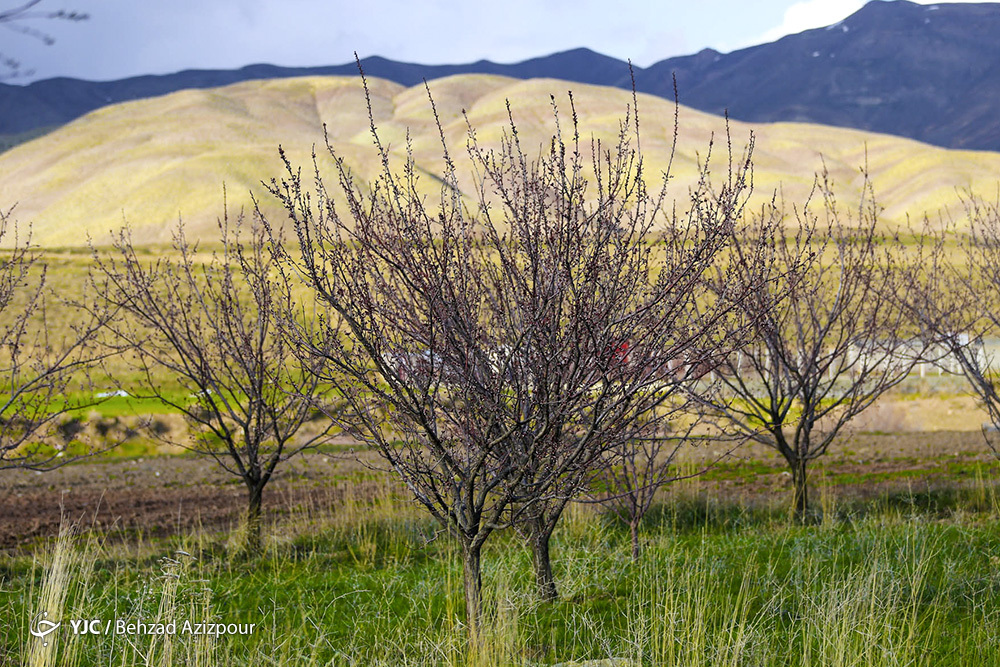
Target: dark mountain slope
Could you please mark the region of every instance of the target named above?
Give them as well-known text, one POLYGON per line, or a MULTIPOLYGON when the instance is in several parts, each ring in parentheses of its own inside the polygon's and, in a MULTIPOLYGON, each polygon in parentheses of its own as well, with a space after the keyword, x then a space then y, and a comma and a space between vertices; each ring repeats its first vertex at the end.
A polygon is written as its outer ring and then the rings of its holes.
MULTIPOLYGON (((67 78, 57 78, 39 81, 25 86, 0 84, 0 136, 22 133, 44 126, 59 126, 98 108, 115 103, 158 96, 184 89, 211 88, 249 80, 321 75, 357 75, 356 62, 342 65, 305 68, 291 68, 262 64, 252 65, 236 70, 189 70, 167 75, 151 75, 106 82, 93 82, 67 78)), ((422 65, 397 62, 376 56, 364 59, 362 65, 367 75, 391 80, 406 86, 413 86, 425 79, 430 80, 456 74, 471 73, 498 74, 522 79, 542 77, 603 85, 613 85, 628 78, 628 64, 583 48, 512 64, 499 64, 484 60, 464 65, 422 65)))
POLYGON ((903 1, 887 2, 874 1, 837 25, 792 35, 774 42, 722 55, 708 50, 695 56, 662 61, 637 74, 639 89, 662 95, 672 87, 671 76, 675 71, 683 103, 717 114, 728 108, 731 117, 749 121, 804 121, 871 130, 904 136, 943 146, 1000 150, 1000 117, 996 112, 1000 97, 1000 4, 946 4, 925 6, 903 1))

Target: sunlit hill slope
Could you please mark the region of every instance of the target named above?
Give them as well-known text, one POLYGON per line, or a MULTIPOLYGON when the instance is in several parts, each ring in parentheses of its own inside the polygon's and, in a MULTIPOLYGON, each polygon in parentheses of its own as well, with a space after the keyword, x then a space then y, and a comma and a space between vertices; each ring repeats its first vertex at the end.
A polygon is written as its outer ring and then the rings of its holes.
MULTIPOLYGON (((260 182, 283 174, 277 146, 281 143, 294 163, 310 171, 312 146, 322 147, 324 123, 335 148, 361 180, 373 177, 380 167, 368 127, 368 113, 360 79, 353 77, 311 77, 242 83, 218 89, 186 91, 100 109, 52 133, 0 154, 0 206, 16 205, 15 217, 22 226, 31 223, 35 242, 47 246, 83 245, 89 235, 99 244, 127 220, 140 243, 166 243, 178 219, 183 219, 189 234, 211 240, 223 208, 222 184, 226 184, 230 209, 249 207, 251 190, 270 214, 279 214, 260 182)), ((730 132, 737 160, 753 130, 757 139, 753 156, 755 206, 770 199, 777 189, 791 205, 806 199, 816 172, 826 165, 844 209, 857 205, 863 179, 859 168, 867 164, 886 223, 892 225, 946 208, 959 215, 961 192, 972 189, 988 196, 995 193, 1000 172, 1000 154, 948 150, 890 136, 805 124, 750 124, 730 122, 730 132)), ((582 137, 612 141, 632 97, 628 91, 545 79, 524 81, 485 75, 459 75, 429 83, 452 153, 457 156, 461 185, 472 202, 472 167, 464 152, 467 130, 461 111, 465 109, 481 143, 496 146, 506 121, 506 100, 510 100, 522 143, 533 157, 555 129, 550 96, 555 95, 564 127, 570 117, 567 90, 573 91, 582 137)), ((442 165, 440 142, 424 86, 408 88, 383 80, 369 80, 374 118, 382 139, 403 164, 408 130, 417 167, 425 173, 422 184, 432 194, 442 165)), ((682 209, 713 135, 712 178, 723 179, 728 164, 725 120, 682 107, 672 192, 682 209)), ((659 173, 668 164, 674 124, 674 105, 657 97, 639 96, 643 151, 650 174, 659 173)), ((327 170, 332 162, 324 157, 320 166, 327 170)))

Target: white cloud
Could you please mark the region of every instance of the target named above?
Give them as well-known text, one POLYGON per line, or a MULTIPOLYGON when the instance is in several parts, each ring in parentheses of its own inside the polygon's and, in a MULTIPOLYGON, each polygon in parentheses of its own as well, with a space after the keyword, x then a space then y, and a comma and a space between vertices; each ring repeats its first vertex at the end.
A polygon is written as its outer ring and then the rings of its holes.
MULTIPOLYGON (((785 10, 781 24, 746 42, 744 46, 760 44, 775 41, 786 35, 795 34, 806 30, 823 27, 837 23, 848 17, 866 4, 865 0, 802 0, 791 5, 785 10)), ((938 4, 941 0, 913 0, 918 4, 930 5, 938 4)), ((961 2, 966 3, 978 2, 982 0, 943 0, 949 3, 961 2)))
POLYGON ((805 30, 827 26, 839 22, 862 7, 865 3, 861 0, 807 0, 793 4, 787 8, 784 14, 782 23, 768 31, 758 39, 756 43, 772 42, 786 35, 798 33, 805 30))

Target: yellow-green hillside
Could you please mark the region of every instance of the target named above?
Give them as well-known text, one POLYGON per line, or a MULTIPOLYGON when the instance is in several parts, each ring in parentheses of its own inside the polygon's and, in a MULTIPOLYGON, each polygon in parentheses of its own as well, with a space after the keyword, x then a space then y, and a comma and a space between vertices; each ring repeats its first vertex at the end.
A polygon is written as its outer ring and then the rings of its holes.
MULTIPOLYGON (((359 178, 370 178, 379 168, 368 128, 368 115, 360 80, 354 77, 312 77, 242 83, 218 89, 190 91, 100 109, 52 133, 0 155, 0 207, 17 203, 16 219, 33 225, 34 240, 46 246, 84 244, 88 234, 100 243, 127 219, 142 244, 166 242, 179 216, 192 236, 214 235, 215 223, 222 210, 222 186, 227 185, 231 209, 249 205, 249 190, 274 210, 259 182, 282 173, 276 147, 283 144, 294 162, 308 168, 313 144, 321 144, 324 122, 333 144, 359 178)), ((862 180, 859 170, 866 160, 888 223, 947 207, 959 212, 959 190, 972 189, 988 195, 995 192, 1000 171, 1000 154, 947 150, 884 135, 813 125, 787 123, 750 125, 732 121, 731 132, 737 152, 741 151, 752 129, 756 133, 755 192, 761 202, 780 187, 787 201, 803 201, 824 159, 845 207, 856 201, 862 180)), ((506 99, 511 101, 522 142, 532 155, 554 129, 550 97, 554 93, 565 124, 569 119, 568 89, 573 90, 583 136, 612 140, 632 95, 626 91, 553 80, 517 80, 485 75, 463 75, 432 81, 430 86, 466 192, 471 194, 472 176, 464 156, 466 126, 460 112, 465 108, 482 144, 495 144, 506 122, 506 99)), ((428 174, 439 173, 442 164, 440 142, 423 85, 408 89, 389 81, 369 80, 375 119, 383 141, 402 159, 408 129, 418 169, 428 174)), ((714 174, 725 168, 725 122, 720 118, 681 107, 680 139, 674 165, 674 191, 681 205, 714 132, 714 174)), ((673 132, 674 104, 652 96, 640 96, 643 153, 653 173, 666 166, 673 132)), ((435 179, 426 177, 423 184, 431 191, 435 179)))

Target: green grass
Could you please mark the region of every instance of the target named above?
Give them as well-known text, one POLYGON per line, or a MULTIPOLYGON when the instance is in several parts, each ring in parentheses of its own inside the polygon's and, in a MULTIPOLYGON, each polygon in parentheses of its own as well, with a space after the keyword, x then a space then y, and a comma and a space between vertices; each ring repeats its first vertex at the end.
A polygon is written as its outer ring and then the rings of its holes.
POLYGON ((608 518, 574 508, 558 531, 554 552, 562 599, 542 605, 533 598, 529 556, 514 536, 502 536, 485 555, 487 622, 481 651, 473 656, 464 633, 460 562, 455 545, 405 503, 387 500, 338 508, 331 517, 303 516, 284 526, 261 561, 248 563, 229 551, 223 538, 196 534, 154 543, 134 539, 125 546, 91 536, 63 538, 27 557, 4 562, 0 571, 0 654, 33 665, 535 665, 577 660, 622 658, 632 665, 1000 665, 1000 529, 992 487, 888 495, 874 502, 846 504, 829 512, 819 527, 793 527, 783 508, 716 503, 702 498, 677 498, 658 508, 643 537, 645 550, 640 562, 630 561, 628 532, 608 518), (253 635, 207 638, 56 635, 47 654, 27 631, 31 613, 47 605, 52 617, 176 621, 204 619, 258 625, 253 635))
POLYGON ((872 483, 905 480, 922 480, 934 477, 953 479, 972 478, 982 471, 982 463, 975 461, 946 461, 937 468, 930 470, 923 468, 906 468, 884 471, 860 472, 843 472, 831 471, 818 468, 821 472, 823 482, 830 485, 855 485, 860 486, 872 483))
MULTIPOLYGON (((100 400, 94 406, 75 411, 76 414, 85 415, 92 412, 102 417, 118 417, 136 415, 174 414, 179 413, 176 409, 158 399, 148 398, 137 398, 129 396, 111 396, 100 400)), ((172 399, 180 401, 184 396, 178 392, 172 399)))

